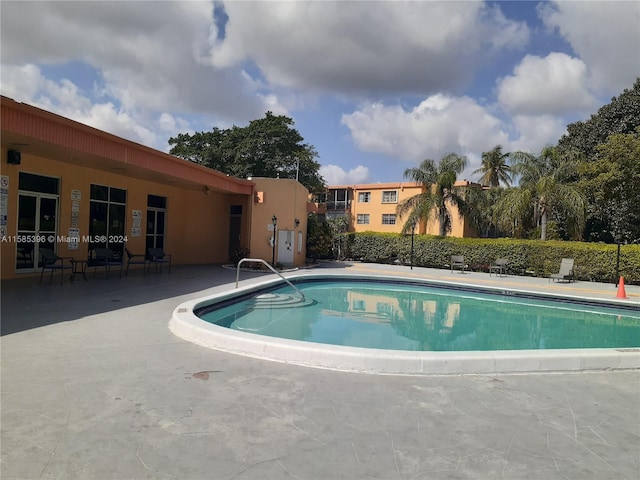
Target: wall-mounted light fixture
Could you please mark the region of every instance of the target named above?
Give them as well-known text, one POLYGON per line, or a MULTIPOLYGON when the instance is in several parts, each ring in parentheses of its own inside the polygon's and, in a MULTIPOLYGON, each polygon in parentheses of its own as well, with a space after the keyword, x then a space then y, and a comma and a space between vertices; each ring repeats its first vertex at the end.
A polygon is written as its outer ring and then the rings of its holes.
POLYGON ((295 228, 296 227, 298 227, 300 223, 300 220, 296 218, 294 221, 295 228))

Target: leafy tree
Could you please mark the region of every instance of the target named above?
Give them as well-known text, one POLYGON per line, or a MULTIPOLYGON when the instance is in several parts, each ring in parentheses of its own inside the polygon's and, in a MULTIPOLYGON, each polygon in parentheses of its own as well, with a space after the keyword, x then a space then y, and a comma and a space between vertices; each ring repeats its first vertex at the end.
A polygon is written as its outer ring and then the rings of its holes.
MULTIPOLYGON (((470 186, 464 191, 465 207, 463 212, 466 218, 482 237, 489 237, 494 238, 501 235, 501 231, 497 219, 498 212, 497 207, 502 198, 506 195, 509 189, 505 189, 496 187, 490 188, 481 188, 470 186)), ((511 228, 507 229, 511 233, 511 228)))
POLYGON ((578 167, 579 161, 575 158, 561 154, 556 147, 545 147, 538 157, 531 155, 523 155, 513 160, 513 172, 520 176, 520 188, 510 190, 497 207, 505 210, 501 212, 502 222, 506 219, 517 222, 520 214, 520 230, 526 224, 524 220, 527 211, 533 202, 533 215, 535 224, 540 225, 541 231, 540 236, 541 240, 547 240, 547 224, 549 217, 558 218, 562 217, 571 237, 578 238, 583 234, 585 211, 585 202, 581 191, 568 182, 578 167))
POLYGON ((234 126, 229 129, 214 128, 211 132, 197 132, 192 135, 181 134, 168 140, 172 147, 170 153, 181 158, 194 162, 236 177, 245 178, 249 176, 268 177, 297 178, 309 191, 317 191, 324 188, 324 181, 319 172, 320 165, 316 160, 318 154, 313 146, 303 143, 303 136, 293 127, 294 123, 292 119, 283 115, 277 116, 268 111, 264 118, 252 121, 245 127, 234 126))
POLYGON ((408 217, 402 229, 402 234, 408 234, 419 221, 428 221, 431 215, 435 212, 439 221, 439 235, 444 237, 451 228, 451 213, 447 204, 456 205, 461 213, 465 206, 465 202, 460 192, 454 185, 458 175, 462 173, 467 163, 466 157, 451 153, 444 156, 437 165, 433 159, 425 159, 418 167, 405 170, 404 177, 420 183, 425 187, 423 192, 406 199, 398 204, 396 211, 400 218, 408 217))
POLYGON ((338 216, 327 220, 328 225, 333 239, 333 243, 332 250, 333 250, 335 259, 342 259, 344 258, 346 242, 346 236, 349 226, 349 219, 345 216, 338 216))
POLYGON ((597 147, 597 161, 585 163, 581 166, 581 179, 580 186, 589 200, 589 220, 591 224, 588 230, 589 240, 611 242, 619 241, 633 243, 640 243, 640 126, 634 133, 611 135, 606 142, 597 147))
POLYGON ((612 98, 611 103, 600 108, 597 113, 591 116, 589 120, 583 122, 581 121, 568 125, 567 134, 560 138, 558 145, 559 150, 563 153, 580 152, 587 161, 597 160, 597 146, 606 143, 609 136, 613 134, 633 134, 640 125, 640 78, 637 78, 632 89, 625 89, 620 96, 612 98))
POLYGON ((497 145, 491 151, 482 153, 481 167, 472 172, 474 175, 481 173, 480 183, 487 186, 497 187, 503 182, 507 187, 511 185, 511 168, 507 162, 511 154, 502 152, 502 145, 497 145))
POLYGON ((320 258, 325 259, 332 257, 333 238, 331 229, 328 223, 320 220, 320 218, 317 214, 311 213, 308 215, 307 228, 307 255, 309 258, 316 259, 320 258))

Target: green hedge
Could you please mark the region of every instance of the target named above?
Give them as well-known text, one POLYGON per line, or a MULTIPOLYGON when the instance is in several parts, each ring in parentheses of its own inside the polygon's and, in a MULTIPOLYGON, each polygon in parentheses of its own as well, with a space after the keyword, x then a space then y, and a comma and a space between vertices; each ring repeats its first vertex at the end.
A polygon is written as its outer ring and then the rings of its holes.
MULTIPOLYGON (((585 281, 611 282, 616 281, 616 267, 617 245, 597 243, 504 239, 488 239, 441 237, 426 235, 414 235, 414 265, 437 268, 447 268, 452 255, 465 255, 465 261, 471 270, 486 271, 496 258, 504 257, 509 260, 508 273, 522 275, 548 276, 558 272, 561 259, 566 257, 575 259, 575 272, 577 279, 585 281)), ((380 263, 389 263, 396 262, 409 264, 411 252, 411 236, 371 232, 349 233, 347 244, 347 257, 352 259, 380 263)), ((624 276, 626 284, 640 284, 640 245, 621 245, 619 275, 624 276)))

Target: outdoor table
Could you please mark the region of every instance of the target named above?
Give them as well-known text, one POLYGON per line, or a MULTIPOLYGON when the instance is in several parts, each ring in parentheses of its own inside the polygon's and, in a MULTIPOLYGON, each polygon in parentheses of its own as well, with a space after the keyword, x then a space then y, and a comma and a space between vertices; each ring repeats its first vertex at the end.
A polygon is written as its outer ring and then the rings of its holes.
POLYGON ((86 273, 87 265, 88 261, 86 260, 70 259, 73 267, 71 276, 69 281, 73 282, 75 277, 76 273, 81 273, 84 280, 87 281, 86 273))

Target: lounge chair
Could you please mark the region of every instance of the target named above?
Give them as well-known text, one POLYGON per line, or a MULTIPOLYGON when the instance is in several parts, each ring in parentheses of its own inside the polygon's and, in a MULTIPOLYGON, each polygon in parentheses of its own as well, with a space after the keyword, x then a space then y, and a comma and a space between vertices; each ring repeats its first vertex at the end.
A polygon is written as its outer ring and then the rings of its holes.
POLYGON ((460 273, 464 273, 465 268, 466 266, 464 260, 464 256, 460 255, 453 255, 451 258, 451 273, 456 268, 460 269, 460 273))
POLYGON ((128 274, 129 267, 131 264, 138 265, 143 265, 143 275, 146 275, 147 265, 148 259, 147 261, 146 255, 142 254, 136 254, 132 253, 129 249, 125 247, 125 252, 127 256, 127 264, 125 274, 126 277, 128 274))
POLYGON ((39 253, 41 260, 42 271, 41 272, 40 283, 41 285, 44 272, 47 269, 51 271, 50 283, 52 280, 54 271, 60 271, 61 286, 63 283, 64 270, 71 270, 72 266, 70 262, 66 265, 65 260, 70 260, 72 257, 59 257, 52 249, 40 248, 39 253))
POLYGON ((499 258, 495 260, 495 261, 489 268, 490 277, 494 271, 495 273, 496 271, 496 275, 506 275, 506 268, 509 261, 508 259, 504 258, 499 258))
POLYGON ((155 264, 155 270, 158 274, 158 266, 160 266, 160 274, 162 271, 162 267, 164 263, 168 264, 168 272, 170 275, 171 267, 171 255, 164 252, 162 248, 148 248, 148 257, 149 265, 148 267, 150 270, 151 264, 155 264))
POLYGON ((574 259, 570 258, 564 258, 561 260, 560 271, 556 274, 551 274, 549 280, 550 282, 552 278, 555 281, 566 281, 570 282, 574 280, 574 269, 573 271, 574 263, 574 259))
POLYGON ((110 273, 111 267, 120 267, 120 279, 122 275, 122 267, 123 265, 122 258, 117 256, 109 248, 95 248, 93 251, 93 257, 89 264, 94 267, 94 278, 98 267, 102 267, 105 268, 105 278, 108 278, 110 273))

